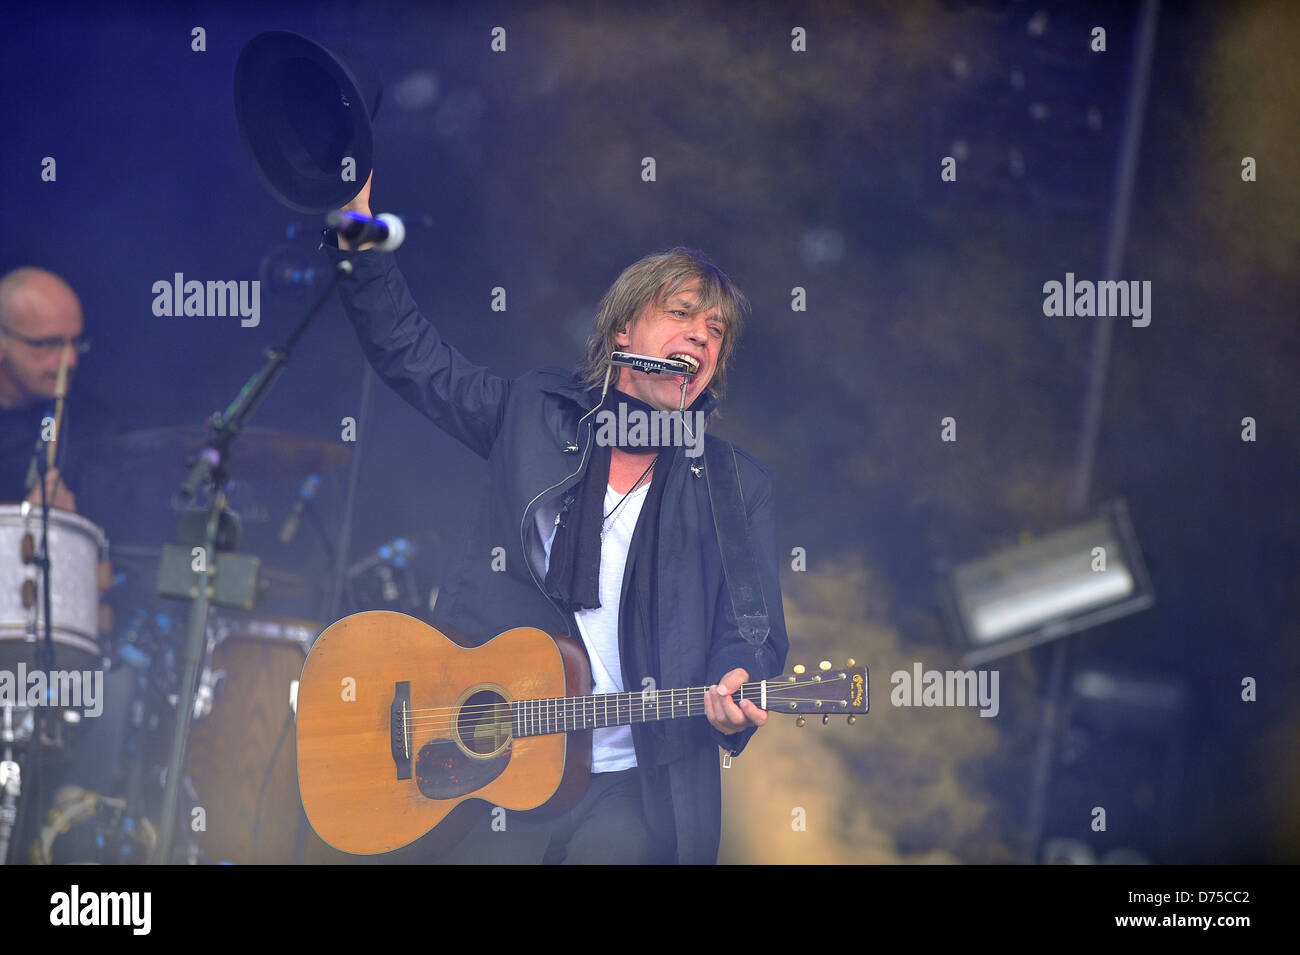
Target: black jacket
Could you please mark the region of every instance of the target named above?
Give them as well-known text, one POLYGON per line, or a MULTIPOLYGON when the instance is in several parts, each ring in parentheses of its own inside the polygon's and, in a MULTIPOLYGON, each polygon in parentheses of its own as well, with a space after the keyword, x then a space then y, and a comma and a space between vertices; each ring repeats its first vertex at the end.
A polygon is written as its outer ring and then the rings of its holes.
MULTIPOLYGON (((575 487, 590 457, 594 416, 578 422, 599 401, 599 389, 588 389, 574 372, 550 368, 537 369, 512 380, 493 375, 446 344, 432 324, 421 315, 391 254, 369 251, 355 254, 355 273, 340 284, 343 303, 367 357, 381 378, 416 409, 488 462, 485 496, 451 582, 440 592, 433 618, 477 645, 510 628, 525 626, 577 635, 571 619, 544 595, 545 556, 535 517, 540 512, 549 527, 565 493, 575 487), (494 548, 505 548, 505 572, 493 571, 494 548)), ((776 677, 784 665, 788 644, 781 601, 771 472, 738 449, 739 474, 772 628, 766 640, 756 651, 737 630, 721 562, 705 480, 690 467, 703 462, 675 448, 666 478, 660 512, 657 598, 659 689, 712 685, 733 668, 744 667, 752 680, 776 677)), ((646 768, 647 818, 675 843, 677 862, 716 863, 721 824, 721 793, 718 746, 738 754, 754 729, 726 737, 701 717, 660 723, 663 733, 635 732, 638 765, 646 768)), ((638 689, 641 678, 624 670, 625 689, 638 689)), ((327 247, 332 260, 343 254, 327 247)))

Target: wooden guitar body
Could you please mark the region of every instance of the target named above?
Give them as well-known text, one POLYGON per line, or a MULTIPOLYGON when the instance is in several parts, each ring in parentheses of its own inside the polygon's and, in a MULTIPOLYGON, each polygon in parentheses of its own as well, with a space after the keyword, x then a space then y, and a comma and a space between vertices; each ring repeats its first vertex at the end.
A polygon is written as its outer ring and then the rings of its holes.
POLYGON ((531 628, 510 629, 478 648, 464 648, 417 619, 395 612, 368 612, 341 619, 321 634, 304 665, 297 698, 297 734, 300 789, 307 816, 321 838, 342 851, 360 854, 388 853, 432 831, 466 801, 479 800, 514 811, 567 809, 582 796, 590 775, 591 731, 524 736, 511 733, 504 715, 514 701, 589 695, 590 670, 583 650, 573 641, 531 628))
MULTIPOLYGON (((415 618, 392 612, 364 612, 342 619, 321 633, 304 664, 296 702, 299 782, 306 815, 321 838, 338 849, 357 854, 378 854, 401 848, 437 829, 444 849, 473 821, 475 810, 496 805, 512 811, 558 812, 578 802, 589 781, 593 729, 672 719, 706 719, 708 686, 591 694, 589 665, 583 649, 575 641, 528 627, 507 631, 478 648, 466 648, 415 618)), ((807 715, 845 716, 850 724, 868 711, 868 671, 851 660, 842 668, 822 660, 816 673, 798 665, 791 674, 745 683, 732 691, 733 703, 749 701, 765 711, 796 716, 802 726, 807 715)))

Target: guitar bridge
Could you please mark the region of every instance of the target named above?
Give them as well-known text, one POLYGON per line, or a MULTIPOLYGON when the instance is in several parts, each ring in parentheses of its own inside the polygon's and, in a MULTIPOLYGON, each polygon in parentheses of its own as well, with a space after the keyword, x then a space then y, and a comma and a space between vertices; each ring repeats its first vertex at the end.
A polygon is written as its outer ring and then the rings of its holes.
POLYGON ((410 730, 411 720, 410 685, 409 681, 401 681, 396 684, 394 698, 390 708, 390 727, 391 753, 396 766, 396 779, 401 780, 411 779, 412 774, 412 760, 411 753, 412 743, 410 730))

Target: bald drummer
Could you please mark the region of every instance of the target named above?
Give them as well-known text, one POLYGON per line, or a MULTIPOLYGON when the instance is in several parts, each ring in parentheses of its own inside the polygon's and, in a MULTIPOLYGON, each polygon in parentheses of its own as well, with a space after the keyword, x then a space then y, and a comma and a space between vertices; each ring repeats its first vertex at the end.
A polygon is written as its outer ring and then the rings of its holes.
MULTIPOLYGON (((81 302, 66 282, 48 270, 23 266, 0 278, 0 502, 28 501, 39 506, 41 499, 33 458, 44 418, 56 416, 56 398, 61 366, 66 366, 67 381, 71 380, 80 355, 87 351, 81 302)), ((64 482, 57 465, 64 459, 62 442, 57 459, 46 475, 46 492, 51 506, 76 511, 75 495, 64 482)))

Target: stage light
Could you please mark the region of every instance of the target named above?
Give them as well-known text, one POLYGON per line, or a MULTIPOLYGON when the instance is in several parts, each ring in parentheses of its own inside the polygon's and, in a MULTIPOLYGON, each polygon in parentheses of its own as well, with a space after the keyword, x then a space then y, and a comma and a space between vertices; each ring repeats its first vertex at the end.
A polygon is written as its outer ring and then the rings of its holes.
POLYGON ((1099 516, 1022 545, 955 567, 944 581, 944 603, 950 624, 964 648, 966 665, 977 665, 1150 607, 1154 595, 1123 501, 1116 501, 1102 507, 1099 516))

